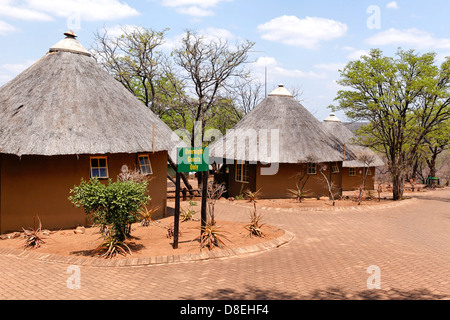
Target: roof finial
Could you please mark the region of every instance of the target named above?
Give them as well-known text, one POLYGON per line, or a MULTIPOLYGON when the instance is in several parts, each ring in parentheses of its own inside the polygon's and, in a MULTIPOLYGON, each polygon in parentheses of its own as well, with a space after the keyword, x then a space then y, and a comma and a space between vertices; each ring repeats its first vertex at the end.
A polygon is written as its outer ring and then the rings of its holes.
POLYGON ((341 120, 334 114, 336 113, 330 113, 330 116, 323 121, 326 122, 341 122, 341 120))
POLYGON ((282 96, 293 97, 291 93, 285 88, 283 84, 279 84, 277 88, 271 93, 270 92, 269 96, 282 96))
POLYGON ((69 38, 76 38, 77 36, 72 30, 68 30, 70 31, 64 33, 65 36, 69 38))

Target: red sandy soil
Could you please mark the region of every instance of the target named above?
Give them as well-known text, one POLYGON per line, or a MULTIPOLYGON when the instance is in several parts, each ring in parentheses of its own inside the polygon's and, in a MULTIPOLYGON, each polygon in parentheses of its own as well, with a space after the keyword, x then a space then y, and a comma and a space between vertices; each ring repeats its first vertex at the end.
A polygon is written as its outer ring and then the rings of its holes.
MULTIPOLYGON (((176 251, 172 248, 173 240, 167 237, 167 231, 166 227, 173 223, 173 216, 159 220, 148 227, 143 227, 139 223, 133 224, 131 234, 132 237, 124 242, 132 249, 132 254, 125 257, 121 255, 115 258, 138 258, 154 256, 171 255, 175 255, 200 252, 200 247, 199 243, 196 239, 200 234, 200 221, 189 221, 180 223, 180 230, 182 233, 179 239, 179 247, 176 251)), ((43 238, 45 242, 40 248, 36 249, 37 252, 69 256, 83 256, 88 257, 93 255, 93 250, 99 246, 103 240, 97 227, 88 227, 84 234, 76 234, 73 229, 53 232, 43 238)), ((249 232, 244 228, 245 223, 218 221, 217 226, 230 241, 223 240, 228 248, 248 246, 253 245, 283 236, 284 231, 272 226, 264 225, 261 230, 265 233, 265 238, 249 237, 249 232)), ((0 240, 0 247, 6 247, 18 249, 24 249, 24 238, 21 236, 13 239, 0 240)), ((203 252, 209 249, 204 247, 203 252)))

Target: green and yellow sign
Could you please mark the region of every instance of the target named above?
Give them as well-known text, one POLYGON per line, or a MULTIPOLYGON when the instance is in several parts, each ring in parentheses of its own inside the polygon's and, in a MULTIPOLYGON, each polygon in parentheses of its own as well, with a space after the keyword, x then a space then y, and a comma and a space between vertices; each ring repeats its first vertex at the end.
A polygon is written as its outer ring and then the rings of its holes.
POLYGON ((177 158, 178 171, 180 173, 197 172, 205 172, 209 170, 209 148, 178 148, 178 160, 177 158))

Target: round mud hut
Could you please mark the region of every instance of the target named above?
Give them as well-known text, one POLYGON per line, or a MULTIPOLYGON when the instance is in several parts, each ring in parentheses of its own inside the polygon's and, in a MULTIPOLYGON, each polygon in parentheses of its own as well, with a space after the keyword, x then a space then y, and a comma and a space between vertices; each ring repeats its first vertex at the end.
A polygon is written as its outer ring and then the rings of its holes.
POLYGON ((151 205, 159 208, 158 214, 163 215, 166 210, 167 188, 167 167, 168 153, 180 144, 179 140, 173 141, 173 132, 148 108, 101 67, 90 54, 78 41, 72 32, 67 32, 63 40, 54 45, 45 56, 0 89, 0 232, 3 233, 33 226, 33 217, 38 215, 45 229, 70 228, 87 224, 87 217, 83 210, 72 206, 68 199, 70 190, 83 179, 97 178, 101 180, 116 179, 125 165, 132 171, 137 170, 149 177, 148 191, 151 198, 151 205))
POLYGON ((376 168, 379 167, 384 166, 384 163, 380 156, 379 156, 369 148, 357 144, 355 134, 345 126, 337 116, 333 112, 330 116, 326 118, 322 124, 325 129, 331 134, 338 138, 345 147, 346 152, 349 151, 356 157, 342 162, 342 191, 353 191, 360 187, 364 181, 364 170, 366 170, 365 190, 375 190, 375 178, 376 168))
POLYGON ((329 195, 329 184, 334 195, 342 194, 342 164, 344 160, 353 160, 355 155, 350 150, 345 154, 344 144, 336 137, 323 128, 321 123, 303 106, 298 102, 284 86, 280 85, 223 137, 214 142, 210 148, 211 159, 221 167, 220 172, 216 174, 215 181, 227 183, 228 196, 233 197, 241 195, 247 190, 260 192, 261 198, 289 198, 294 196, 292 190, 302 192, 303 197, 317 197, 329 195))

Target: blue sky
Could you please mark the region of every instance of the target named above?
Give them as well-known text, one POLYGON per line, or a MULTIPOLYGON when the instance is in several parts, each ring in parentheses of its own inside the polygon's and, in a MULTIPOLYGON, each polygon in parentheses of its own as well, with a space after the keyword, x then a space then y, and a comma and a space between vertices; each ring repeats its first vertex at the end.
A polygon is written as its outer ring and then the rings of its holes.
MULTIPOLYGON (((450 54, 450 2, 446 0, 357 1, 353 0, 340 1, 264 0, 44 0, 0 0, 0 85, 4 84, 44 55, 50 47, 61 39, 65 31, 72 29, 77 33, 79 41, 88 48, 92 45, 94 31, 105 27, 114 32, 120 26, 132 25, 161 30, 168 28, 166 49, 176 46, 185 29, 194 29, 207 36, 221 36, 232 43, 248 39, 256 43, 250 65, 254 75, 263 81, 265 66, 268 71, 268 85, 269 91, 282 82, 289 89, 301 87, 303 104, 321 121, 331 113, 327 106, 332 104, 339 86, 335 83, 339 78, 338 70, 351 60, 355 60, 372 48, 381 48, 386 55, 393 56, 399 46, 403 49, 414 49, 422 53, 433 51, 437 53, 438 63, 450 54)), ((344 121, 344 115, 338 114, 344 121)))

